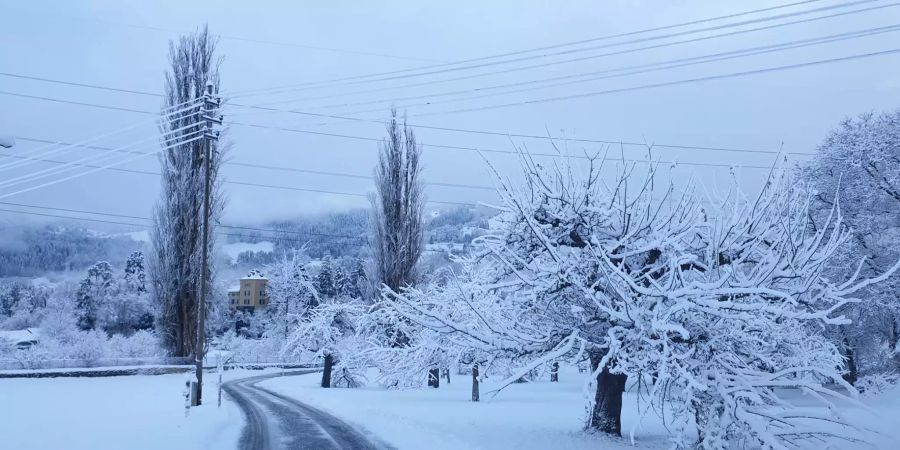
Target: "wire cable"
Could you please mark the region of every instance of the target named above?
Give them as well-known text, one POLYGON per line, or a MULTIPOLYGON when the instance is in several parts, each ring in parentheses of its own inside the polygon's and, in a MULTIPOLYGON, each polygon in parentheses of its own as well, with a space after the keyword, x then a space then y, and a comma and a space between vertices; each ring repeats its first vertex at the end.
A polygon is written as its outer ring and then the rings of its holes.
MULTIPOLYGON (((535 139, 551 141, 564 141, 610 145, 636 146, 644 148, 649 147, 647 143, 608 139, 553 137, 553 136, 480 130, 435 126, 414 123, 410 123, 409 127, 472 134, 535 139)), ((701 150, 728 152, 775 154, 785 153, 777 150, 749 149, 722 147, 700 146, 679 144, 653 143, 652 147, 663 148, 701 150)), ((294 110, 250 105, 237 105, 229 102, 229 106, 237 106, 317 117, 342 119, 352 121, 387 124, 387 121, 294 110)), ((237 125, 259 128, 362 140, 381 142, 381 138, 374 138, 354 136, 265 125, 234 122, 229 122, 237 125)), ((516 153, 509 151, 503 151, 479 148, 432 144, 421 144, 425 147, 429 147, 481 151, 492 153, 516 153)), ((67 100, 52 98, 35 98, 41 100, 46 100, 63 103, 72 103, 86 107, 117 110, 118 108, 105 105, 82 102, 71 102, 67 100)), ((130 112, 150 115, 157 114, 151 111, 139 110, 132 110, 130 112)), ((785 152, 791 155, 810 155, 814 153, 793 151, 795 152, 785 152)), ((555 156, 545 154, 541 156, 555 156)))
MULTIPOLYGON (((71 169, 71 165, 88 162, 98 162, 114 156, 123 150, 135 147, 149 141, 157 141, 161 136, 152 136, 152 137, 142 139, 121 147, 110 149, 99 154, 83 157, 67 163, 67 167, 63 167, 49 168, 29 173, 2 181, 0 181, 0 188, 8 186, 26 183, 38 179, 49 177, 71 169)), ((191 128, 196 128, 199 124, 193 124, 160 134, 164 137, 171 134, 175 135, 191 128)), ((192 135, 196 136, 202 133, 202 131, 193 131, 195 132, 179 135, 177 139, 187 138, 192 135)))
POLYGON ((700 77, 678 80, 628 87, 553 97, 535 99, 518 102, 484 106, 429 113, 413 114, 409 117, 419 117, 452 114, 502 108, 584 98, 617 93, 702 82, 782 71, 867 58, 890 55, 900 52, 900 48, 852 55, 840 57, 779 66, 700 77))
MULTIPOLYGON (((90 143, 131 130, 142 125, 160 120, 155 118, 153 121, 140 121, 120 129, 115 130, 80 141, 73 145, 82 145, 90 143)), ((51 144, 34 150, 36 157, 44 157, 65 151, 66 147, 60 148, 54 148, 57 144, 51 144)), ((197 105, 192 104, 183 108, 162 114, 162 118, 168 119, 170 117, 197 108, 197 105)), ((6 164, 0 164, 0 171, 4 171, 13 168, 28 164, 28 162, 14 161, 6 164)), ((175 118, 177 121, 192 114, 190 114, 175 118)), ((180 106, 192 102, 186 102, 176 106, 180 106)))
MULTIPOLYGON (((551 88, 606 79, 628 76, 697 65, 771 53, 877 35, 900 30, 900 23, 890 26, 880 27, 807 39, 685 58, 674 59, 660 62, 628 66, 611 69, 539 79, 437 93, 394 98, 385 98, 351 103, 347 102, 313 106, 313 110, 382 104, 395 104, 402 101, 461 95, 474 93, 478 95, 439 101, 430 100, 426 102, 396 105, 400 109, 471 100, 551 88), (549 83, 545 85, 486 94, 480 94, 487 91, 538 84, 549 83), (554 81, 569 80, 555 84, 554 81)), ((343 114, 349 116, 378 111, 382 111, 384 107, 343 114)))
MULTIPOLYGON (((417 73, 397 75, 355 81, 339 82, 340 79, 324 81, 317 84, 304 83, 251 94, 241 93, 232 93, 230 98, 237 98, 263 94, 267 95, 293 91, 352 85, 411 78, 476 69, 497 65, 545 58, 607 48, 660 40, 676 37, 725 29, 803 15, 879 1, 880 0, 857 0, 854 1, 807 10, 764 17, 744 21, 641 38, 618 42, 531 56, 526 56, 500 61, 494 61, 433 70, 417 73)), ((612 54, 622 54, 689 43, 758 31, 771 29, 873 11, 896 6, 900 3, 893 3, 882 5, 778 24, 759 27, 752 29, 701 37, 670 43, 664 43, 651 46, 624 50, 612 54)), ((602 54, 542 63, 489 73, 489 75, 539 68, 555 65, 572 63, 610 55, 602 54)))
POLYGON ((449 63, 429 65, 403 69, 365 74, 333 79, 315 81, 242 91, 234 94, 238 95, 268 93, 277 90, 301 86, 318 85, 391 75, 431 69, 486 60, 500 57, 513 56, 535 51, 540 51, 593 42, 637 35, 651 32, 660 31, 743 16, 812 3, 817 3, 822 0, 808 0, 725 15, 650 28, 627 32, 608 35, 587 39, 516 51, 454 61, 449 63))
MULTIPOLYGON (((223 183, 231 185, 239 185, 251 187, 274 189, 292 191, 348 196, 363 198, 367 198, 369 194, 361 193, 336 191, 288 186, 246 182, 224 179, 223 183)), ((98 169, 128 173, 156 176, 161 176, 161 173, 151 171, 113 167, 106 167, 88 164, 73 164, 63 161, 42 159, 40 161, 53 164, 62 164, 73 165, 87 168, 98 169)), ((465 206, 473 206, 476 204, 470 203, 449 201, 433 200, 426 200, 426 203, 465 206)), ((481 188, 473 185, 451 184, 457 187, 464 187, 481 188)), ((153 153, 131 152, 141 155, 148 155, 153 153)), ((28 157, 16 156, 18 158, 26 158, 28 157)), ((489 188, 494 192, 495 188, 489 188)))
MULTIPOLYGON (((10 193, 0 194, 0 199, 10 197, 67 181, 94 173, 100 170, 104 170, 112 167, 126 163, 139 158, 147 156, 148 155, 138 155, 128 158, 103 166, 98 167, 90 170, 59 179, 51 181, 35 186, 23 189, 10 193)), ((203 138, 202 133, 200 135, 184 141, 173 144, 151 153, 148 153, 149 155, 156 154, 173 147, 196 141, 203 138)))

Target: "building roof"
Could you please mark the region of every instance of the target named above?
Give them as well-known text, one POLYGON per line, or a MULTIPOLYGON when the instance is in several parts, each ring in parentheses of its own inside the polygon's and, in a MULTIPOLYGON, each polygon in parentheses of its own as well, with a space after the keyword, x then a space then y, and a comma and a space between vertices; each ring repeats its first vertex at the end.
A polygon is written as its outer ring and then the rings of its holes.
POLYGON ((37 342, 38 340, 40 330, 36 328, 28 328, 28 329, 4 331, 0 331, 0 339, 6 340, 12 342, 13 344, 17 344, 33 342, 37 342))

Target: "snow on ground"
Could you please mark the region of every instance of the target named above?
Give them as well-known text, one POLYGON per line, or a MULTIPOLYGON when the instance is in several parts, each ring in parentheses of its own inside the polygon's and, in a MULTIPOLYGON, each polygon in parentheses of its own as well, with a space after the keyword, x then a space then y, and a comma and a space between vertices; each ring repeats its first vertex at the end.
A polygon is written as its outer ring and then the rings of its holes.
MULTIPOLYGON (((442 382, 440 389, 388 390, 372 387, 357 389, 323 389, 318 386, 321 374, 314 374, 265 380, 260 385, 288 395, 340 417, 368 433, 399 449, 521 449, 662 449, 670 447, 662 421, 651 413, 635 431, 635 446, 631 445, 627 433, 638 421, 634 394, 626 394, 623 411, 623 438, 618 439, 582 432, 581 427, 585 404, 584 385, 587 375, 561 369, 559 383, 542 382, 514 385, 491 399, 489 385, 482 385, 480 403, 470 402, 471 383, 469 376, 454 376, 449 387, 442 382)), ((878 449, 900 449, 900 385, 891 390, 872 399, 863 399, 865 407, 843 404, 841 412, 858 426, 871 430, 865 437, 878 449)), ((851 444, 845 441, 823 443, 810 441, 808 447, 818 450, 847 449, 870 449, 874 447, 863 443, 851 444)), ((823 412, 821 407, 810 407, 811 412, 823 412)), ((368 379, 374 380, 374 372, 368 379)))
MULTIPOLYGON (((209 385, 204 406, 194 408, 185 418, 183 393, 186 374, 150 375, 90 378, 0 379, 0 448, 26 450, 65 449, 70 450, 141 449, 218 450, 235 448, 244 422, 241 412, 232 402, 223 400, 221 409, 216 407, 214 383, 209 385)), ((226 372, 229 377, 257 375, 261 372, 226 372)), ((216 375, 207 374, 213 381, 216 375)))
POLYGON ((258 252, 272 252, 274 247, 274 243, 267 241, 263 241, 256 243, 249 243, 241 242, 225 244, 221 245, 221 251, 226 255, 233 260, 236 260, 239 254, 247 251, 258 252))
MULTIPOLYGON (((626 438, 614 439, 582 432, 581 427, 585 404, 584 385, 587 375, 560 369, 560 383, 542 382, 512 385, 491 400, 489 384, 482 385, 480 403, 471 402, 471 376, 453 376, 448 386, 442 381, 440 389, 386 390, 375 387, 358 389, 323 389, 317 386, 322 375, 318 374, 279 378, 264 381, 259 385, 288 395, 338 416, 379 439, 399 449, 551 449, 619 449, 664 448, 668 446, 664 429, 660 420, 650 420, 643 429, 635 433, 635 447, 626 438)), ((626 400, 627 405, 623 413, 624 428, 636 422, 634 403, 626 400)))

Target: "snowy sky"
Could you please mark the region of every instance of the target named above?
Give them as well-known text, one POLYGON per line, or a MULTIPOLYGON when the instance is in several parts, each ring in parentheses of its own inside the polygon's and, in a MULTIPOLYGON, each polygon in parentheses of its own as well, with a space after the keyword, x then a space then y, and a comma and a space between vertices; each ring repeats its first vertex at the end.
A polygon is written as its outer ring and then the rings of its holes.
MULTIPOLYGON (((818 21, 664 47, 492 75, 484 73, 581 56, 591 56, 889 4, 885 1, 818 0, 788 8, 699 25, 519 55, 532 56, 849 3, 853 6, 719 30, 459 71, 236 98, 232 102, 255 105, 278 102, 274 107, 376 120, 386 119, 392 99, 460 91, 466 94, 434 97, 438 104, 413 106, 423 100, 394 100, 410 117, 410 123, 517 134, 732 148, 811 151, 830 128, 847 115, 896 107, 900 92, 900 54, 734 78, 470 112, 448 111, 660 83, 900 48, 900 31, 735 59, 475 99, 477 88, 646 64, 866 30, 900 24, 900 7, 890 7, 818 21), (475 74, 466 80, 435 82, 475 74)), ((155 93, 162 90, 168 40, 205 22, 221 36, 223 90, 235 93, 437 64, 570 42, 784 4, 790 1, 581 1, 331 2, 217 1, 8 1, 0 2, 0 72, 155 93)), ((151 116, 0 94, 0 132, 24 138, 76 142, 134 125, 130 130, 96 140, 95 145, 120 146, 139 141, 133 150, 157 151, 151 116)), ((375 141, 233 126, 231 162, 370 176, 378 150, 375 141)), ((159 192, 157 176, 100 170, 84 177, 4 198, 3 202, 148 217, 159 192)), ((263 220, 366 205, 365 197, 268 188, 231 183, 225 185, 229 201, 225 219, 232 223, 257 223, 263 220)), ((152 111, 160 106, 160 98, 0 76, 0 91, 152 111)), ((380 124, 230 107, 226 119, 259 125, 372 138, 384 134, 380 124)), ((364 194, 371 190, 371 180, 228 165, 223 172, 228 181, 364 194)), ((464 149, 425 147, 426 182, 490 185, 480 155, 464 149)), ((546 140, 420 129, 418 137, 425 144, 509 150, 521 144, 538 153, 552 150, 546 140)), ((775 155, 658 147, 657 157, 685 162, 769 166, 775 155)), ((428 199, 455 202, 494 201, 490 190, 429 185, 428 199)), ((729 168, 680 164, 674 171, 677 178, 697 177, 710 185, 727 182, 729 168)), ((31 163, 0 172, 0 182, 55 167, 49 163, 31 163)), ((0 188, 0 196, 87 170, 83 168, 0 188)), ((100 154, 96 151, 65 149, 45 159, 71 161, 100 154)), ((20 139, 11 153, 24 156, 48 149, 46 145, 20 139)), ((152 155, 117 167, 143 171, 159 170, 152 155)), ((749 190, 757 186, 764 170, 741 169, 738 176, 749 190)), ((40 218, 0 212, 0 220, 15 224, 40 218)), ((487 154, 503 171, 513 168, 511 156, 487 154)), ((618 156, 643 158, 643 149, 614 147, 618 156)), ((568 143, 570 151, 597 151, 601 144, 568 143)), ((83 215, 0 204, 0 209, 83 215)), ((99 163, 116 162, 130 156, 118 153, 99 163)), ((20 160, 0 158, 0 167, 20 160)), ((93 216, 98 219, 140 221, 93 216)))

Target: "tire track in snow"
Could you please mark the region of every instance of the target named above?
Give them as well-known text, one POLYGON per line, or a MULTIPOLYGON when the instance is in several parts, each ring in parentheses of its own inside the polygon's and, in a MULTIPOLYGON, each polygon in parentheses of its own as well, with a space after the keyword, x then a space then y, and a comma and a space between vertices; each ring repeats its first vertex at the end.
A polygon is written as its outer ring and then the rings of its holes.
MULTIPOLYGON (((318 450, 351 449, 374 450, 383 448, 372 441, 356 429, 343 421, 325 412, 288 397, 255 385, 267 379, 282 375, 274 374, 247 378, 224 383, 223 388, 242 410, 247 420, 239 444, 240 450, 318 450)), ((315 371, 291 372, 286 375, 300 375, 310 373, 315 371)))

